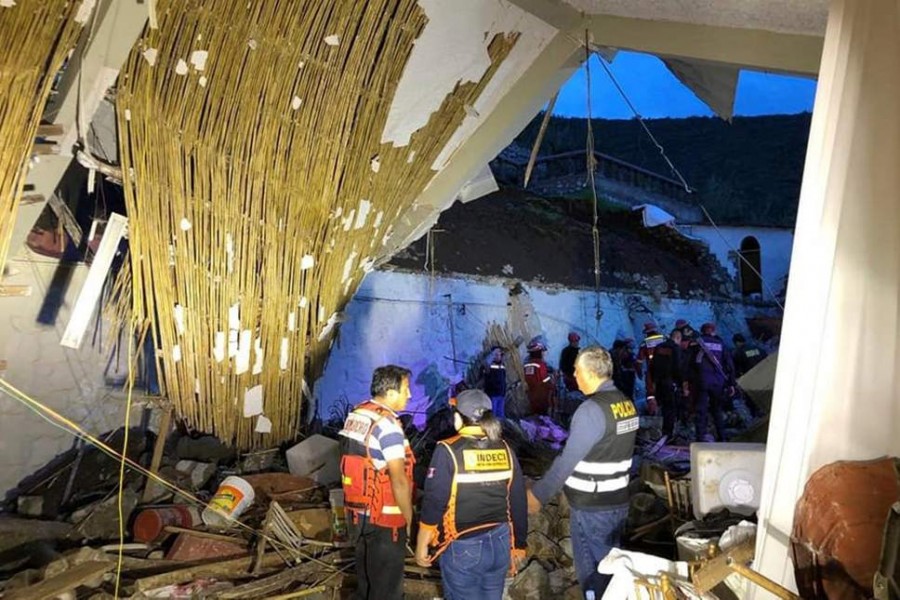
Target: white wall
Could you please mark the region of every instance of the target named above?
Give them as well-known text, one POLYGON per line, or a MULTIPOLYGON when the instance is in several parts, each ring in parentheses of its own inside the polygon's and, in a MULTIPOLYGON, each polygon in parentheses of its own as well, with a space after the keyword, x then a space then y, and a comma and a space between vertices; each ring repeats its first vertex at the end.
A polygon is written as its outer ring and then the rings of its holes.
MULTIPOLYGON (((0 297, 0 375, 15 387, 96 435, 123 426, 124 402, 121 391, 105 387, 106 354, 92 347, 90 329, 80 350, 63 349, 59 343, 77 297, 88 271, 84 264, 72 265, 73 272, 55 325, 43 325, 36 321, 59 262, 37 255, 26 249, 19 256, 9 261, 11 275, 3 278, 3 284, 31 286, 31 297, 0 297)), ((0 391, 0 492, 14 487, 20 479, 38 469, 57 454, 71 448, 76 438, 52 425, 15 400, 0 391)), ((141 410, 134 410, 133 417, 139 419, 141 410)), ((123 355, 121 364, 128 365, 123 355)))
MULTIPOLYGON (((393 362, 413 370, 411 411, 417 412, 417 421, 421 422, 432 398, 445 398, 447 385, 459 381, 464 376, 466 364, 452 362, 455 343, 457 361, 467 361, 477 357, 491 321, 505 323, 507 316, 508 289, 515 280, 436 277, 433 282, 427 275, 394 271, 375 271, 369 274, 346 309, 347 321, 343 323, 323 374, 314 387, 320 416, 327 419, 342 400, 355 404, 369 397, 368 390, 373 368, 393 362), (452 297, 453 336, 451 335, 447 293, 452 297)), ((647 295, 638 298, 653 315, 637 310, 628 293, 601 293, 600 298, 601 320, 596 319, 596 294, 591 291, 535 286, 528 283, 527 288, 549 344, 548 361, 555 366, 568 333, 574 329, 582 335, 582 346, 598 342, 608 347, 619 334, 639 339, 643 323, 653 317, 663 328, 671 328, 677 318, 686 318, 697 327, 704 321, 717 321, 721 335, 729 340, 732 332, 745 331, 745 316, 750 316, 742 305, 665 299, 657 303, 647 295)))
POLYGON ((791 230, 780 228, 720 226, 718 231, 711 226, 698 225, 682 226, 679 229, 706 242, 709 246, 710 250, 739 285, 738 259, 734 251, 739 250, 743 239, 749 236, 755 237, 760 244, 761 256, 761 273, 764 280, 763 297, 768 300, 782 292, 790 265, 794 234, 791 230))

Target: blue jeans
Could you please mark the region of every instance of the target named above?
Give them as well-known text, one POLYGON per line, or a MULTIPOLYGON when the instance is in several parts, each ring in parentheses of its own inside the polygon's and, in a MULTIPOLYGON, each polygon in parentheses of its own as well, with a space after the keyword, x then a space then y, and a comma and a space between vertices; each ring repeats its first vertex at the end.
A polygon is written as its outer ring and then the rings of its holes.
POLYGON ((508 522, 491 529, 454 541, 440 557, 439 562, 445 600, 501 600, 503 593, 505 580, 510 564, 510 530, 508 522))
POLYGON ((505 395, 503 396, 491 396, 492 407, 492 411, 494 415, 499 419, 505 419, 505 407, 506 399, 505 395))
POLYGON ((609 576, 597 574, 597 565, 608 553, 612 548, 617 546, 628 515, 628 506, 606 510, 582 510, 572 507, 570 517, 570 530, 576 574, 579 583, 584 591, 594 590, 596 598, 601 598, 609 582, 609 576))

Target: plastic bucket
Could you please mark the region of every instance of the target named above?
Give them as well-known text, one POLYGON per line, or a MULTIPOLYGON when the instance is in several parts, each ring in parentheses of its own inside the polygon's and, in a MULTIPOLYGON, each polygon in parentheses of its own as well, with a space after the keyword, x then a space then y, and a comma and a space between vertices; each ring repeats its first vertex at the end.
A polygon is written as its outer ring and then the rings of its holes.
POLYGON ((184 527, 189 528, 199 524, 200 520, 199 511, 195 508, 182 505, 153 508, 146 509, 140 512, 135 519, 132 529, 135 541, 149 543, 157 541, 165 535, 164 529, 168 526, 184 527))
POLYGON ((231 526, 236 518, 241 514, 253 503, 255 496, 254 488, 245 480, 236 476, 230 476, 221 482, 217 491, 202 513, 202 519, 205 524, 212 527, 223 528, 231 526))

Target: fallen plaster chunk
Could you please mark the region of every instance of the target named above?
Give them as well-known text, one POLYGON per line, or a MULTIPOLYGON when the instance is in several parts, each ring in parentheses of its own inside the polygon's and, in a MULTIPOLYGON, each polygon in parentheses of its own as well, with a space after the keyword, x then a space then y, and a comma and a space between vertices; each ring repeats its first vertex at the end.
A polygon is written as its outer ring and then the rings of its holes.
POLYGON ((303 100, 298 96, 294 96, 292 100, 291 105, 292 109, 296 111, 297 110, 302 106, 303 100))
POLYGON ((299 301, 298 303, 298 307, 301 308, 305 308, 309 305, 308 299, 306 296, 302 296, 299 301))
POLYGON ((256 423, 255 430, 256 433, 270 433, 272 429, 272 421, 263 415, 259 415, 256 423))
POLYGON ((95 6, 97 0, 83 0, 75 16, 75 22, 84 25, 88 22, 95 6))
POLYGON ((288 314, 287 328, 289 332, 294 332, 296 328, 296 313, 292 311, 288 314))
POLYGON ((183 76, 187 75, 189 70, 187 62, 183 59, 179 59, 176 65, 175 70, 176 74, 183 76))
POLYGON ((229 329, 232 330, 240 330, 240 303, 235 303, 229 307, 228 317, 229 329))
POLYGON ((155 66, 158 54, 158 50, 154 48, 148 48, 141 54, 150 66, 155 66))
POLYGON ((481 116, 476 109, 470 104, 464 104, 464 110, 468 117, 477 118, 481 116))
POLYGON ((374 268, 375 263, 375 259, 367 257, 361 262, 360 268, 366 273, 371 272, 374 268))
POLYGON ((244 395, 243 416, 246 418, 254 417, 263 413, 263 391, 261 385, 257 385, 246 390, 244 395))
POLYGON ((305 270, 309 269, 313 267, 315 263, 314 257, 308 254, 303 256, 300 263, 300 269, 305 270))
POLYGON ((337 323, 337 313, 335 313, 330 316, 328 320, 323 327, 316 341, 323 342, 330 334, 332 330, 337 323))
POLYGON ((6 8, 14 7, 17 3, 13 0, 0 0, 0 7, 8 7, 6 8))
POLYGON ((351 209, 351 210, 343 220, 342 218, 343 230, 345 232, 349 231, 354 222, 354 217, 357 209, 351 209))
POLYGON ((227 267, 227 271, 230 275, 233 271, 234 263, 234 248, 233 239, 230 233, 226 234, 225 243, 225 247, 227 267))
POLYGON ((182 359, 182 354, 180 345, 175 344, 172 349, 172 356, 173 362, 178 362, 182 359))
POLYGON ((208 57, 208 51, 204 50, 196 50, 192 52, 190 58, 190 62, 194 69, 198 71, 204 71, 208 57))
POLYGON ((198 80, 198 84, 202 87, 206 87, 208 80, 206 76, 200 76, 198 80))
POLYGON ((380 157, 376 155, 376 156, 372 158, 370 163, 371 169, 374 173, 378 173, 380 170, 381 163, 380 162, 380 157))
POLYGON ((252 39, 248 40, 248 45, 251 50, 256 50, 258 47, 258 43, 255 39, 252 39))
POLYGON ((340 42, 339 35, 335 34, 324 37, 325 43, 330 46, 338 46, 340 42))
POLYGON ((237 354, 235 358, 235 374, 240 375, 248 371, 250 367, 250 355, 252 343, 252 336, 250 330, 244 330, 240 332, 237 354))
POLYGON ((346 283, 350 277, 351 272, 353 263, 357 256, 357 252, 353 251, 349 256, 345 262, 343 273, 341 281, 346 283))
POLYGON ((414 161, 415 155, 416 154, 415 150, 411 150, 408 155, 407 159, 407 163, 410 164, 414 161))
POLYGON ((180 229, 185 232, 190 230, 192 227, 192 223, 186 218, 182 218, 180 222, 180 229))
POLYGON ((131 113, 130 109, 126 109, 125 114, 126 121, 131 121, 131 113))
POLYGON ((373 228, 377 230, 380 226, 382 222, 383 216, 383 211, 379 211, 376 216, 373 226, 373 228))
POLYGON ((298 64, 298 70, 303 69, 305 65, 305 62, 301 60, 298 64))

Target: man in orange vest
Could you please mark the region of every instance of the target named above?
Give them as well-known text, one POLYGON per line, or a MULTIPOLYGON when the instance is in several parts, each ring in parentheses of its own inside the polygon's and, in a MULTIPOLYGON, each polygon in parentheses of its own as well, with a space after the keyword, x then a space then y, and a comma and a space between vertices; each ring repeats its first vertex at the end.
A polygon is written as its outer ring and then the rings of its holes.
POLYGON ((403 596, 403 575, 409 525, 412 521, 413 455, 397 414, 405 409, 410 397, 409 381, 411 372, 403 367, 388 365, 375 369, 370 389, 373 398, 355 407, 348 416, 339 434, 342 444, 341 473, 346 506, 350 523, 351 539, 356 544, 357 600, 400 600, 403 596))

